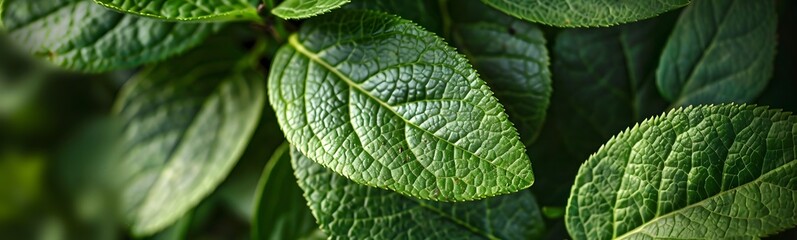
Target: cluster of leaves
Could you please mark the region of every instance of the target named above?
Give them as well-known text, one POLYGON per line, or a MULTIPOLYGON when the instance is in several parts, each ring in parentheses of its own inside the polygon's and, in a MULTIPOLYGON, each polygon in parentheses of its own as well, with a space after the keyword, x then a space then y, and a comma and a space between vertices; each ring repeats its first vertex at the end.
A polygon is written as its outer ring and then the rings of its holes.
MULTIPOLYGON (((787 1, 710 0, 568 1, 496 0, 286 0, 277 4, 271 0, 0 0, 0 26, 13 45, 70 73, 70 78, 112 78, 114 104, 98 104, 103 116, 65 142, 55 167, 61 187, 72 196, 92 196, 100 201, 75 197, 79 207, 105 201, 109 222, 120 221, 133 236, 172 239, 186 238, 208 215, 209 202, 222 201, 251 225, 249 235, 255 239, 386 239, 407 238, 470 239, 755 238, 773 235, 797 226, 797 116, 779 109, 796 110, 792 45, 776 56, 778 36, 778 11, 793 11, 787 1)), ((12 112, 26 101, 25 89, 37 89, 42 81, 14 81, 8 91, 0 88, 0 113, 12 112)), ((4 160, 0 159, 0 171, 37 173, 41 160, 4 160)), ((25 174, 0 174, 12 181, 36 185, 25 174)), ((8 78, 50 71, 17 69, 8 78)), ((0 208, 0 221, 9 210, 0 208)))

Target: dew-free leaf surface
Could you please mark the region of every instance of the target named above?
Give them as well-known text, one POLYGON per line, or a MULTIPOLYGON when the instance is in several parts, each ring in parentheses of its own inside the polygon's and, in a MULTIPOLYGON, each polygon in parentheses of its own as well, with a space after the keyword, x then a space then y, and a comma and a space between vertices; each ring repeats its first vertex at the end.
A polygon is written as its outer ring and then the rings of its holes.
POLYGON ((728 104, 719 106, 707 105, 673 110, 664 115, 649 119, 613 137, 581 167, 571 193, 566 216, 568 230, 574 239, 648 239, 652 238, 673 239, 692 239, 749 238, 766 236, 797 225, 797 147, 797 118, 789 113, 757 106, 728 104))
POLYGON ((376 12, 341 10, 309 20, 298 34, 290 37, 288 43, 279 50, 272 66, 269 82, 270 100, 286 138, 310 158, 358 183, 393 190, 416 198, 446 201, 472 200, 519 191, 531 185, 534 179, 529 159, 515 129, 508 120, 503 108, 464 58, 437 37, 410 22, 391 15, 376 12))
POLYGON ((482 200, 458 203, 449 203, 421 200, 399 194, 391 191, 374 188, 358 184, 335 173, 309 159, 296 150, 291 150, 293 169, 311 209, 322 229, 326 231, 332 239, 532 239, 540 237, 544 230, 544 225, 539 209, 533 196, 528 190, 482 200))

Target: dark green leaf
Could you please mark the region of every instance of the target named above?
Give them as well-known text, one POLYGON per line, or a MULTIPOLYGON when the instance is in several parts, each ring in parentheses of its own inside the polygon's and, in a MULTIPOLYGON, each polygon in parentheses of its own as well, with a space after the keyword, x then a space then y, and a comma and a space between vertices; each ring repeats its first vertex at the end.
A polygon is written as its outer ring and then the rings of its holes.
POLYGON ((531 147, 531 152, 535 159, 545 159, 535 163, 535 168, 546 169, 537 172, 538 178, 535 188, 541 200, 544 204, 564 205, 575 174, 581 163, 585 160, 614 134, 647 117, 665 110, 666 102, 658 95, 653 77, 659 54, 662 48, 671 24, 668 18, 657 18, 636 23, 607 28, 583 29, 568 29, 559 33, 555 42, 554 53, 554 90, 549 120, 547 120, 539 141, 531 147))
POLYGON ((418 198, 448 201, 472 200, 519 191, 531 185, 534 180, 529 160, 516 131, 492 93, 465 60, 439 38, 408 21, 390 15, 368 11, 351 11, 341 10, 308 21, 299 33, 290 37, 288 44, 279 50, 272 66, 269 83, 270 100, 288 140, 310 158, 359 183, 389 189, 418 198))
POLYGON ((779 110, 769 110, 765 107, 729 104, 717 106, 707 105, 674 110, 664 115, 647 120, 612 138, 581 167, 571 193, 566 216, 569 232, 574 239, 692 239, 749 238, 766 236, 797 225, 797 146, 797 117, 779 110))
POLYGON ((290 153, 290 146, 286 143, 279 147, 274 153, 263 171, 257 191, 256 215, 253 222, 252 233, 253 238, 262 240, 269 239, 302 239, 309 236, 316 231, 318 227, 305 200, 302 196, 302 191, 299 187, 292 173, 290 153))
POLYGON ((437 1, 417 0, 354 0, 349 4, 348 4, 343 8, 352 9, 365 9, 376 10, 397 15, 405 19, 410 20, 425 28, 427 30, 439 34, 443 33, 442 19, 439 17, 440 13, 440 7, 437 1))
POLYGON ((347 3, 351 0, 286 0, 272 10, 273 14, 285 19, 299 19, 308 18, 328 12, 334 9, 338 8, 347 3))
POLYGON ((777 19, 774 6, 775 1, 719 0, 701 0, 684 10, 664 50, 656 73, 658 87, 663 96, 677 106, 696 104, 735 102, 751 102, 764 90, 772 74, 776 43, 776 32, 777 19))
POLYGON ((186 50, 201 43, 208 35, 220 28, 219 24, 170 23, 121 14, 104 8, 88 0, 5 0, 6 8, 16 10, 2 12, 2 18, 9 35, 19 46, 36 55, 66 69, 88 72, 100 72, 117 69, 134 67, 146 63, 161 60, 186 50))
POLYGON ((637 21, 653 17, 663 13, 689 4, 689 0, 634 0, 628 1, 606 0, 560 0, 550 1, 528 0, 481 0, 484 2, 512 16, 531 21, 559 27, 589 27, 608 26, 637 21))
POLYGON ((121 12, 166 20, 191 21, 218 21, 241 20, 252 20, 259 21, 260 19, 255 5, 259 0, 151 0, 93 0, 97 3, 104 6, 121 12))
POLYGON ((457 203, 446 203, 420 200, 393 192, 360 185, 337 174, 312 161, 295 149, 291 151, 293 166, 296 176, 313 213, 323 229, 334 239, 531 239, 540 236, 544 228, 539 210, 532 194, 527 190, 507 195, 494 197, 477 201, 457 203))
POLYGON ((527 145, 533 142, 537 137, 545 119, 552 90, 548 52, 545 46, 546 42, 542 32, 537 26, 503 14, 484 5, 477 0, 466 0, 464 1, 449 1, 448 11, 452 20, 452 26, 451 33, 453 41, 460 51, 466 55, 479 73, 495 93, 495 95, 505 107, 511 121, 517 128, 523 142, 527 145))
POLYGON ((223 40, 213 41, 186 55, 144 70, 122 89, 115 111, 125 122, 124 143, 125 149, 117 164, 120 169, 122 207, 127 218, 132 221, 132 229, 135 234, 144 235, 155 232, 174 222, 206 196, 225 178, 240 156, 255 127, 264 103, 264 79, 254 68, 254 62, 225 38, 223 40))

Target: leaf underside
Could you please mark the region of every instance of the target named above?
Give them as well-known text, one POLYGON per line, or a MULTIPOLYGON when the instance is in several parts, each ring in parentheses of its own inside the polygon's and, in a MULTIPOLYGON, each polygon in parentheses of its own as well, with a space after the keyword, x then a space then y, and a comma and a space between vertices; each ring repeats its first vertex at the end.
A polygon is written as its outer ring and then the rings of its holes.
POLYGON ((434 35, 405 20, 378 12, 341 10, 309 20, 298 34, 291 37, 288 44, 279 50, 272 66, 269 83, 270 100, 286 138, 310 158, 358 183, 392 190, 418 198, 445 201, 471 200, 519 191, 531 185, 533 178, 530 162, 514 128, 496 99, 463 58, 434 35))
POLYGON ((308 18, 326 13, 331 11, 334 9, 339 8, 345 4, 350 2, 350 0, 286 0, 272 10, 272 13, 284 19, 301 19, 308 18))
POLYGON ((93 0, 98 4, 117 11, 153 18, 166 20, 189 21, 219 21, 242 20, 258 20, 260 19, 255 6, 259 0, 93 0))
POLYGON ((558 27, 602 27, 615 25, 647 19, 671 10, 688 5, 690 0, 641 0, 627 1, 605 0, 572 0, 550 1, 528 0, 481 0, 484 2, 508 14, 522 19, 558 27))
POLYGON ((545 228, 537 205, 532 194, 527 190, 511 194, 477 201, 457 203, 434 202, 416 199, 390 191, 360 185, 337 174, 307 158, 294 148, 291 153, 293 167, 297 178, 312 211, 322 228, 334 239, 532 239, 540 237, 545 228))
POLYGON ((662 95, 676 106, 684 106, 692 104, 711 104, 732 102, 741 103, 751 102, 764 90, 773 73, 776 43, 777 18, 774 1, 720 0, 703 0, 696 2, 684 10, 677 23, 663 52, 657 72, 657 85, 662 95))
POLYGON ((90 0, 50 0, 46 1, 6 0, 6 8, 16 10, 3 12, 2 19, 10 38, 22 48, 63 68, 85 72, 100 72, 133 67, 146 63, 161 60, 184 51, 201 43, 209 35, 219 29, 222 25, 207 23, 198 24, 184 23, 172 23, 117 13, 96 4, 90 0))
POLYGON ((570 197, 566 218, 568 230, 574 239, 649 238, 690 239, 704 238, 711 239, 727 238, 762 237, 797 225, 797 167, 795 143, 797 139, 797 118, 789 113, 755 106, 728 104, 729 105, 692 107, 674 110, 664 115, 649 119, 611 139, 581 167, 570 197))
POLYGON ((215 189, 227 175, 243 151, 260 115, 265 99, 263 76, 256 71, 250 63, 244 62, 246 55, 232 46, 232 41, 220 41, 212 40, 186 55, 143 70, 122 89, 115 112, 125 122, 123 140, 124 149, 117 165, 119 176, 121 206, 127 218, 131 221, 134 234, 145 235, 153 233, 171 224, 215 189))

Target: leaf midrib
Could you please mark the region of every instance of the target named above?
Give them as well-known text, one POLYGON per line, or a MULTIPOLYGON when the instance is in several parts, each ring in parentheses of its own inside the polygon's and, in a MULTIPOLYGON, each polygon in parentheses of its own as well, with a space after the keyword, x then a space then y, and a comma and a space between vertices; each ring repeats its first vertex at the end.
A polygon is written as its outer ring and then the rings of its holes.
POLYGON ((797 159, 793 159, 793 160, 789 162, 771 170, 765 174, 759 177, 752 181, 724 191, 682 208, 654 218, 635 228, 615 238, 616 239, 625 239, 637 233, 639 233, 649 225, 656 222, 661 219, 671 216, 685 210, 697 207, 703 205, 706 201, 711 200, 721 195, 739 190, 741 188, 745 187, 749 185, 760 183, 767 183, 761 180, 762 179, 769 176, 771 174, 778 173, 778 170, 787 167, 791 165, 797 165, 797 159))
POLYGON ((380 99, 376 98, 371 94, 350 78, 328 63, 319 57, 320 56, 306 48, 298 41, 298 34, 292 34, 288 40, 288 44, 300 53, 312 61, 320 65, 334 74, 353 89, 355 89, 385 108, 403 121, 407 125, 417 129, 434 137, 435 138, 448 144, 489 164, 497 169, 500 169, 519 178, 525 185, 531 184, 528 180, 509 170, 490 161, 485 160, 480 156, 449 141, 432 133, 425 129, 421 128, 408 120, 394 110, 393 107, 380 99))

